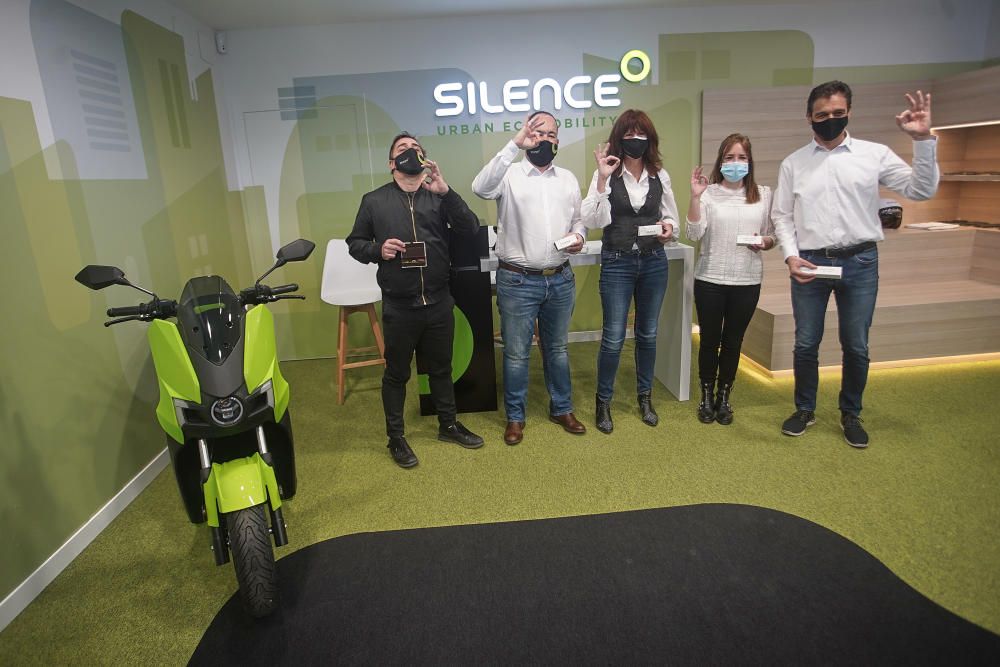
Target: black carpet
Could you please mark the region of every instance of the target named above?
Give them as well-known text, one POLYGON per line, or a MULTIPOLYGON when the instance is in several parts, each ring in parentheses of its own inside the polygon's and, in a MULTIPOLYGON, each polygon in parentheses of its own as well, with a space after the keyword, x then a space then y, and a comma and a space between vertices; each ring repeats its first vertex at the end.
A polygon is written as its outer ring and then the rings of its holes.
POLYGON ((235 596, 220 610, 192 657, 192 665, 321 664, 815 664, 1000 664, 1000 637, 947 611, 909 587, 872 556, 844 538, 814 523, 780 512, 742 505, 702 505, 570 518, 352 535, 313 545, 278 561, 278 573, 283 597, 278 612, 258 622, 244 615, 235 596))

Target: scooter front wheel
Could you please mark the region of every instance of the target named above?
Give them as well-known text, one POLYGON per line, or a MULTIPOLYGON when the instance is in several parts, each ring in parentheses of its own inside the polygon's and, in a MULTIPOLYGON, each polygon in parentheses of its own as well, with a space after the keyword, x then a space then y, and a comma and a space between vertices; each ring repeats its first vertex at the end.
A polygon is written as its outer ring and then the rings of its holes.
POLYGON ((278 599, 274 557, 268 526, 266 509, 263 504, 225 514, 228 532, 229 544, 242 602, 246 611, 253 617, 262 617, 271 613, 277 605, 278 599))

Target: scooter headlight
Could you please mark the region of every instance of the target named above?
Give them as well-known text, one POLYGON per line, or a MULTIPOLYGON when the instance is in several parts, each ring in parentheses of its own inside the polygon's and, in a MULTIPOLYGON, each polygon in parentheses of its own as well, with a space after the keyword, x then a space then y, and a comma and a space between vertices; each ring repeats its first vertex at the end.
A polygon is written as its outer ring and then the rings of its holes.
POLYGON ((211 406, 210 413, 212 420, 217 424, 224 427, 231 426, 239 422, 243 416, 244 412, 244 408, 239 399, 233 396, 216 400, 211 406))

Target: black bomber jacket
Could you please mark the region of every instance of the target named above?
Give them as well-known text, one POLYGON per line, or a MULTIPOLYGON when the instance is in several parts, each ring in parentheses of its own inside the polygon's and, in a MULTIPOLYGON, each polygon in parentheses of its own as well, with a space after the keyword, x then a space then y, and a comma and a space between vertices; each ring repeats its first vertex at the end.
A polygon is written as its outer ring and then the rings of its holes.
POLYGON ((411 193, 403 191, 394 180, 363 196, 353 229, 346 239, 350 254, 361 263, 378 263, 377 279, 385 301, 401 307, 412 308, 434 304, 447 297, 450 271, 449 227, 458 233, 472 235, 478 232, 479 220, 453 188, 443 195, 438 195, 421 188, 411 193), (406 242, 421 241, 426 244, 427 266, 423 268, 402 268, 399 256, 391 260, 382 260, 381 245, 390 237, 406 242))

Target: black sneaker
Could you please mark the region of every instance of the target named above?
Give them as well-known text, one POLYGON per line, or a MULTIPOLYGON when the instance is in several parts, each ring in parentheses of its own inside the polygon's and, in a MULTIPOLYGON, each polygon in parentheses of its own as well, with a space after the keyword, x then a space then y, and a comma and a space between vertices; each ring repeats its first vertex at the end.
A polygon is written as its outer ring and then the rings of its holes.
POLYGON ((807 427, 816 423, 814 411, 805 410, 797 410, 792 416, 785 420, 782 426, 781 432, 786 435, 793 436, 799 436, 803 434, 807 427))
POLYGON ((403 468, 410 468, 418 464, 418 459, 403 436, 398 437, 390 437, 387 446, 392 457, 396 464, 403 468))
POLYGON ((845 439, 850 446, 861 449, 867 448, 869 443, 869 436, 861 425, 862 420, 858 416, 847 414, 842 415, 841 423, 845 439))
POLYGON ((473 433, 461 424, 462 423, 457 421, 448 427, 440 426, 439 429, 438 440, 456 443, 465 448, 474 449, 483 446, 484 442, 481 437, 473 433))

